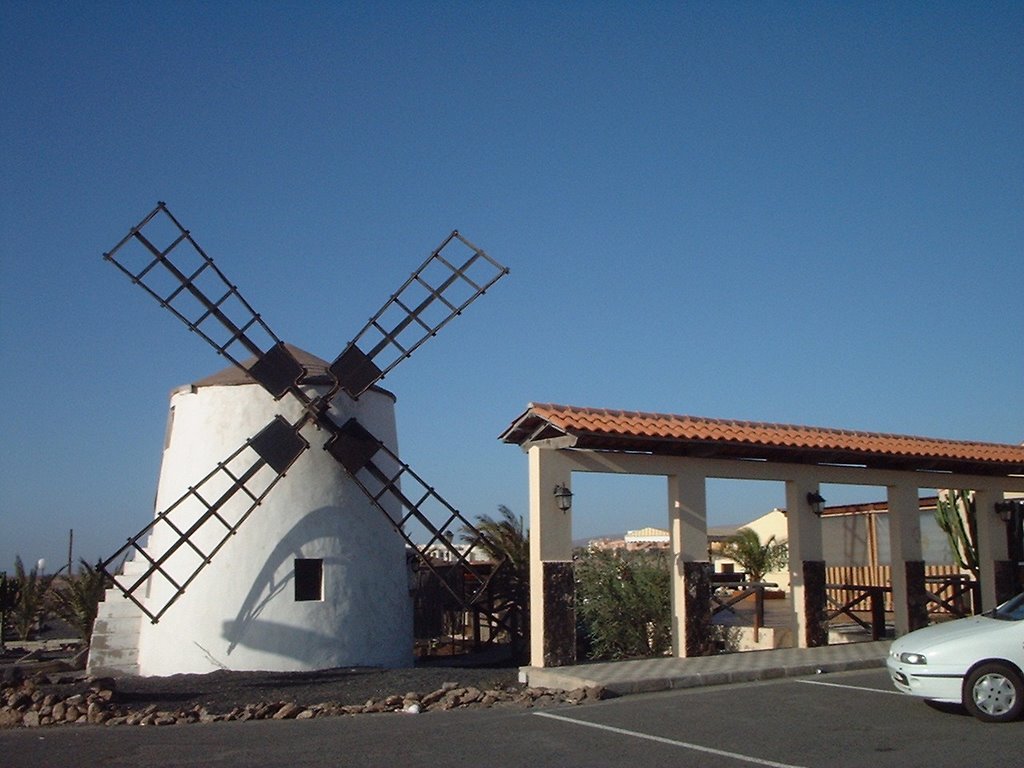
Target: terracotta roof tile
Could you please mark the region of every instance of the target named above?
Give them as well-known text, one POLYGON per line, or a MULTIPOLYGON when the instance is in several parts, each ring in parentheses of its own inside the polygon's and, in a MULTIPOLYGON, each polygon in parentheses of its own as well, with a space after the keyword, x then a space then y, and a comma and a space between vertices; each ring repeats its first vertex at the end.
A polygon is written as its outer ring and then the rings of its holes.
POLYGON ((639 451, 661 454, 771 459, 817 463, 834 463, 994 474, 1024 473, 1024 446, 931 438, 784 424, 718 419, 669 414, 590 408, 553 404, 533 403, 500 437, 507 443, 521 444, 561 434, 575 437, 578 448, 639 451))

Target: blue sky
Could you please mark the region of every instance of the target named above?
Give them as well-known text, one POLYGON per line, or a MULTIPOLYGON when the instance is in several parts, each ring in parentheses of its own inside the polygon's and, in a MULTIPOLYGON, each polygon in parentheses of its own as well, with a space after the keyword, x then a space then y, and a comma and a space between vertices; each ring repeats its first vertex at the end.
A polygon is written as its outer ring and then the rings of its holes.
MULTIPOLYGON (((495 438, 530 400, 1015 443, 1024 441, 1024 35, 1021 3, 101 3, 8 3, 0 5, 0 275, 0 435, 0 569, 15 559, 63 561, 72 527, 78 555, 91 560, 114 549, 152 515, 169 390, 224 367, 216 355, 100 258, 159 200, 164 201, 281 337, 330 359, 453 227, 511 268, 511 275, 382 383, 397 394, 401 452, 414 468, 468 515, 493 513, 500 503, 526 513, 526 457, 495 438)), ((664 486, 656 481, 576 477, 575 533, 582 537, 663 522, 664 486)), ((781 487, 715 482, 710 490, 711 523, 740 522, 783 502, 781 487)))

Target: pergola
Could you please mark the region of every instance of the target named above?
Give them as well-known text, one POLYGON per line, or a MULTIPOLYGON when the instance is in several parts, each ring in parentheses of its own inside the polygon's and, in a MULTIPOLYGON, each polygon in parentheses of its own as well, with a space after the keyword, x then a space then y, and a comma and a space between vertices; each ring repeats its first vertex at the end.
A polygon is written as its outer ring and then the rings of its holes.
POLYGON ((1024 492, 1024 446, 925 438, 845 430, 531 403, 500 437, 504 442, 519 445, 529 456, 531 665, 556 666, 575 663, 575 590, 572 567, 572 510, 561 511, 553 489, 570 488, 574 471, 663 476, 667 482, 667 513, 673 569, 671 602, 673 654, 682 657, 700 654, 711 615, 707 522, 706 483, 709 478, 783 481, 785 485, 792 602, 798 647, 810 647, 828 643, 824 625, 825 585, 821 519, 813 510, 821 483, 883 486, 887 489, 893 598, 898 635, 927 624, 926 593, 918 505, 919 489, 953 488, 975 490, 982 604, 986 610, 1010 594, 1016 582, 1015 565, 1009 561, 1006 529, 995 510, 1005 493, 1024 492))

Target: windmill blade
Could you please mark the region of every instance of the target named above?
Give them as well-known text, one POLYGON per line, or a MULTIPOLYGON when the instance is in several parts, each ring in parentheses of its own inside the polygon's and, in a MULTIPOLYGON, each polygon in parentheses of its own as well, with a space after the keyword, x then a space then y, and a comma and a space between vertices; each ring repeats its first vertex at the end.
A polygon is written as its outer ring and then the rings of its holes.
POLYGON ((115 585, 155 623, 181 595, 213 557, 227 542, 310 444, 298 433, 308 417, 292 425, 278 415, 264 428, 223 461, 195 486, 164 510, 100 566, 112 579, 115 585), (144 565, 144 569, 116 575, 116 564, 128 555, 144 565))
POLYGON ((263 386, 277 399, 289 391, 308 403, 297 384, 305 371, 280 340, 175 217, 162 201, 140 222, 104 257, 228 360, 263 386), (248 366, 241 361, 255 355, 255 362, 248 366))
POLYGON ((461 512, 450 504, 382 442, 372 435, 354 418, 340 427, 334 426, 332 436, 325 445, 325 449, 341 464, 375 507, 384 514, 409 547, 415 551, 421 563, 435 571, 428 552, 438 544, 446 551, 449 561, 463 567, 470 592, 468 596, 454 590, 442 576, 441 581, 457 601, 469 611, 486 591, 493 577, 510 564, 507 556, 502 558, 489 573, 482 577, 472 565, 472 552, 476 549, 495 549, 485 534, 474 526, 461 512), (467 535, 474 541, 467 549, 458 548, 453 542, 455 534, 467 535))
POLYGON ((453 231, 370 320, 332 364, 331 371, 341 387, 353 398, 358 397, 442 328, 509 271, 457 232, 453 231))

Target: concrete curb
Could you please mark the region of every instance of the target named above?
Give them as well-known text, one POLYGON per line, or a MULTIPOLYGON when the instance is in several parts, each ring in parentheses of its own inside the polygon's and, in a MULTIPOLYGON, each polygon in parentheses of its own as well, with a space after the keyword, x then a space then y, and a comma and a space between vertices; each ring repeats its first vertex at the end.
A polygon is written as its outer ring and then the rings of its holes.
POLYGON ((601 686, 608 692, 623 695, 710 686, 876 668, 884 666, 889 644, 884 641, 817 648, 758 651, 685 659, 651 659, 578 665, 569 667, 551 668, 524 667, 520 671, 520 681, 534 687, 570 690, 583 687, 601 686))

